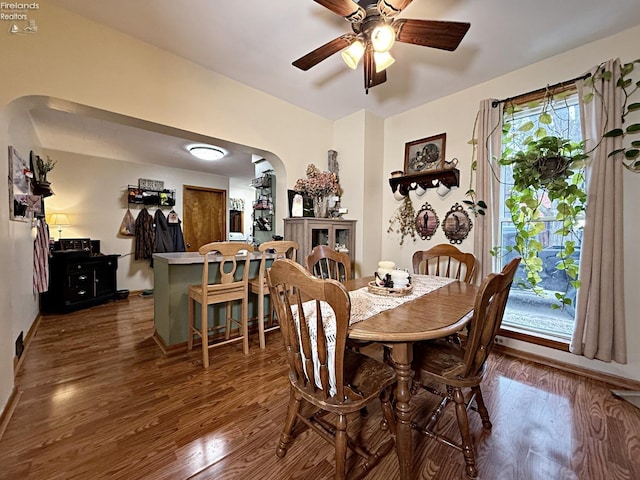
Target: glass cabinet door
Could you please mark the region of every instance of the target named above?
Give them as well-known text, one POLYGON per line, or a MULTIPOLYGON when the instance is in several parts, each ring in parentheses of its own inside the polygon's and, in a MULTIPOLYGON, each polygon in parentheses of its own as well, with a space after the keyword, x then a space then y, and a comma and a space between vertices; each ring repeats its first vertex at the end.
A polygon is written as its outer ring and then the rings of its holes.
POLYGON ((334 230, 334 241, 331 247, 338 251, 346 253, 350 253, 351 245, 351 228, 340 228, 336 227, 334 230))
POLYGON ((329 228, 325 227, 311 227, 311 248, 312 248, 318 245, 327 245, 333 248, 333 245, 330 244, 330 232, 329 228))

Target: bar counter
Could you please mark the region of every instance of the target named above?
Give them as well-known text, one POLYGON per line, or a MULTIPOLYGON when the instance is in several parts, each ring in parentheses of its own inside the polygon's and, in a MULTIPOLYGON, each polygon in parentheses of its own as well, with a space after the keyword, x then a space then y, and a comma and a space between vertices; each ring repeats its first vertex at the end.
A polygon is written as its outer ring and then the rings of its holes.
MULTIPOLYGON (((157 253, 153 255, 154 287, 154 321, 155 329, 154 338, 165 353, 175 350, 186 348, 188 319, 188 286, 201 283, 204 257, 196 252, 174 252, 172 253, 157 253)), ((211 305, 209 309, 209 324, 217 326, 224 324, 224 305, 211 305), (215 324, 211 322, 215 317, 215 324)), ((261 252, 251 252, 249 279, 258 276, 261 252)), ((215 283, 220 281, 218 262, 211 261, 209 283, 215 283)), ((257 296, 249 295, 249 319, 255 319, 257 315, 257 296)), ((233 313, 235 318, 240 318, 240 304, 233 306, 233 313)), ((200 324, 200 307, 197 303, 195 323, 200 324)), ((244 263, 238 265, 237 278, 242 278, 244 263)), ((237 262, 244 262, 246 255, 237 255, 237 262)), ((220 259, 221 255, 211 257, 220 259)))

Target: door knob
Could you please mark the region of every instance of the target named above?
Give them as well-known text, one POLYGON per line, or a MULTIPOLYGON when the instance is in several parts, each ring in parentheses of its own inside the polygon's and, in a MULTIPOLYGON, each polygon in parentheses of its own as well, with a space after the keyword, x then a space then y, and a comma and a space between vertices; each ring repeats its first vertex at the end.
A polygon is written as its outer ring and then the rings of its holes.
POLYGON ((191 247, 191 244, 190 243, 186 243, 186 247, 189 248, 191 247))

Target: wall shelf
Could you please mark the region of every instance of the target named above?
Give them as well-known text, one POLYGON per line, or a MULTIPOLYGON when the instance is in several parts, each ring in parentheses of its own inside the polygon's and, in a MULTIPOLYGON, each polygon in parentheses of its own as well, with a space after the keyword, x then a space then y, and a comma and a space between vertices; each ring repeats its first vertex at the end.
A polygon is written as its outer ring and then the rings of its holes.
POLYGON ((459 177, 460 173, 458 169, 453 168, 451 169, 446 169, 424 173, 401 176, 389 178, 389 183, 393 192, 399 189, 402 195, 407 195, 410 190, 415 190, 419 186, 424 189, 437 188, 440 182, 450 188, 459 186, 459 177))
POLYGON ((162 190, 155 190, 128 185, 127 200, 129 205, 143 205, 148 206, 171 207, 175 206, 175 191, 166 189, 162 190))

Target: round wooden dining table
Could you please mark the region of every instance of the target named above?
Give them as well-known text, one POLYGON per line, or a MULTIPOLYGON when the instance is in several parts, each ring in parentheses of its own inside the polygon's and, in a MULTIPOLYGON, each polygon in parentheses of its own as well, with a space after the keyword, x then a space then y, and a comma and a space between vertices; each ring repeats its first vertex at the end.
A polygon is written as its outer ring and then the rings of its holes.
MULTIPOLYGON (((380 342, 391 348, 391 355, 397 376, 397 383, 395 392, 396 436, 396 448, 402 480, 412 479, 412 441, 411 428, 410 389, 413 342, 445 337, 458 331, 466 325, 470 320, 478 287, 461 281, 454 281, 448 284, 396 307, 381 312, 351 326, 349 330, 349 338, 356 340, 380 342)), ((351 291, 367 286, 374 277, 364 277, 344 282, 347 289, 351 291)))

